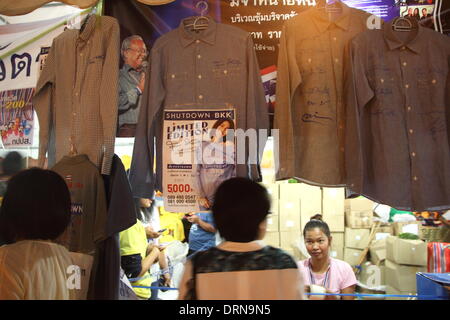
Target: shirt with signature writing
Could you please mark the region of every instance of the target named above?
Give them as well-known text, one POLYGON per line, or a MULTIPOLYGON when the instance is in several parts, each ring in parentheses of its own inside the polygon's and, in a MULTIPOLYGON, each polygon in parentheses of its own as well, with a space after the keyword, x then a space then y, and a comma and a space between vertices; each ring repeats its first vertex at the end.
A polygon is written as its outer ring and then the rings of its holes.
POLYGON ((437 211, 450 208, 450 147, 449 143, 450 77, 450 38, 413 22, 414 28, 408 32, 393 32, 392 23, 386 24, 382 30, 371 30, 359 35, 352 41, 349 51, 352 63, 349 65, 347 89, 347 129, 346 154, 347 182, 351 190, 362 194, 379 202, 401 210, 416 211, 437 211))
POLYGON ((283 27, 278 64, 278 70, 274 127, 279 129, 279 156, 279 169, 277 179, 295 177, 309 183, 324 186, 343 186, 345 182, 344 161, 344 144, 345 122, 343 99, 344 49, 348 42, 357 34, 366 30, 369 13, 349 7, 340 2, 342 12, 334 19, 329 17, 324 8, 312 8, 287 21, 283 27))

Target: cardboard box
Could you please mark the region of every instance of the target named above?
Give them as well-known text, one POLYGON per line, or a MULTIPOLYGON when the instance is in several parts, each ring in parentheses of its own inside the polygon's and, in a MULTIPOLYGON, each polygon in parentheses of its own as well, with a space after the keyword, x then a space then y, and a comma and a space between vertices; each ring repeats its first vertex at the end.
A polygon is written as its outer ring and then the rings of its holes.
POLYGON ((322 213, 322 191, 320 187, 311 186, 303 183, 302 182, 300 191, 301 193, 301 230, 302 232, 306 224, 310 219, 314 215, 322 213))
POLYGON ((426 268, 417 266, 410 266, 397 264, 389 260, 386 260, 386 268, 385 272, 386 278, 386 285, 398 290, 402 292, 416 292, 416 273, 425 271, 426 268))
POLYGON ((345 226, 344 204, 345 198, 345 188, 323 188, 322 193, 322 206, 323 220, 327 223, 329 227, 332 232, 344 232, 345 226))
POLYGON ((280 185, 275 183, 266 183, 268 184, 263 184, 263 185, 267 190, 272 200, 278 200, 279 198, 279 193, 280 185))
POLYGON ((345 247, 356 249, 364 249, 368 246, 369 242, 370 230, 368 229, 361 229, 345 228, 345 247))
POLYGON ((279 183, 279 199, 282 200, 294 200, 299 199, 301 198, 301 194, 303 187, 302 188, 303 183, 279 183))
POLYGON ((269 214, 267 217, 267 225, 266 230, 269 232, 279 232, 279 215, 269 214))
POLYGON ((361 212, 350 211, 345 213, 345 217, 346 227, 353 228, 368 228, 370 229, 373 223, 373 212, 369 211, 361 212))
POLYGON ((386 258, 386 239, 382 239, 380 240, 372 241, 369 251, 370 253, 370 258, 371 262, 375 265, 377 265, 383 262, 386 258))
MULTIPOLYGON (((364 250, 348 248, 346 247, 344 250, 344 260, 352 266, 354 266, 358 264, 360 255, 363 251, 364 250)), ((365 258, 363 262, 367 259, 365 258)))
MULTIPOLYGON (((405 291, 401 291, 394 288, 390 286, 386 286, 386 294, 389 295, 414 295, 417 293, 415 292, 405 291)), ((411 300, 415 298, 401 297, 386 297, 386 300, 411 300)))
POLYGON ((392 225, 385 225, 383 226, 377 227, 375 231, 375 235, 374 240, 378 240, 385 239, 389 236, 394 234, 393 227, 392 225))
POLYGON ((388 233, 392 235, 394 235, 393 226, 394 225, 388 224, 387 225, 383 225, 378 227, 375 229, 375 233, 388 233))
POLYGON ((303 230, 305 225, 310 219, 314 215, 322 212, 322 193, 320 187, 311 186, 303 183, 280 183, 279 195, 280 199, 279 211, 280 219, 280 231, 288 231, 296 227, 292 225, 292 217, 285 217, 285 211, 290 210, 299 203, 300 207, 298 211, 300 214, 300 225, 299 230, 303 230), (285 207, 287 203, 289 207, 285 207))
POLYGON ((332 239, 330 251, 330 256, 333 258, 343 260, 344 258, 344 233, 342 232, 333 232, 331 233, 332 239))
POLYGON ((301 232, 299 231, 284 231, 280 232, 280 247, 283 249, 292 249, 296 242, 300 240, 301 236, 301 232))
POLYGON ((300 231, 301 225, 301 214, 300 199, 296 199, 292 200, 280 200, 279 227, 279 231, 291 231, 293 230, 300 231))
POLYGON ((280 246, 280 233, 278 232, 269 232, 267 231, 263 240, 264 243, 271 246, 279 248, 280 246))
POLYGON ((410 222, 397 222, 393 223, 394 233, 397 236, 402 233, 411 233, 420 236, 420 232, 421 222, 419 221, 412 221, 410 222))
POLYGON ((376 266, 370 262, 364 262, 361 267, 361 271, 358 276, 358 280, 363 284, 370 288, 375 288, 386 285, 385 274, 385 265, 376 266))
POLYGON ((345 202, 345 212, 373 212, 374 204, 376 204, 372 201, 364 197, 361 196, 356 198, 350 199, 346 199, 345 202))
POLYGON ((389 260, 398 264, 418 266, 427 266, 427 244, 421 240, 411 240, 401 239, 395 236, 391 236, 386 239, 386 256, 389 260))

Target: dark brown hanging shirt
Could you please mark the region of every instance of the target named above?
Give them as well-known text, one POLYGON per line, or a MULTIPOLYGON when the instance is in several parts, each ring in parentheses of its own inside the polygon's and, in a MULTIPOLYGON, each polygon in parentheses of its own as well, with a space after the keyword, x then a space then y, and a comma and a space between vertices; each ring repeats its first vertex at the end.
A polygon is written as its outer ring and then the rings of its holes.
POLYGON ((287 21, 283 27, 279 53, 274 127, 279 130, 279 167, 277 173, 277 179, 296 177, 308 183, 324 186, 344 186, 344 141, 345 119, 343 113, 343 72, 344 48, 353 37, 367 29, 369 14, 363 11, 349 7, 342 3, 342 13, 335 22, 330 21, 329 13, 325 9, 312 8, 287 21))
POLYGON ((351 43, 349 51, 352 60, 348 70, 348 83, 346 84, 349 100, 347 112, 346 159, 348 186, 353 190, 377 201, 399 209, 419 211, 450 209, 450 148, 449 144, 450 80, 450 39, 440 33, 418 26, 418 29, 407 32, 394 32, 390 22, 380 30, 368 31, 356 37, 351 43))

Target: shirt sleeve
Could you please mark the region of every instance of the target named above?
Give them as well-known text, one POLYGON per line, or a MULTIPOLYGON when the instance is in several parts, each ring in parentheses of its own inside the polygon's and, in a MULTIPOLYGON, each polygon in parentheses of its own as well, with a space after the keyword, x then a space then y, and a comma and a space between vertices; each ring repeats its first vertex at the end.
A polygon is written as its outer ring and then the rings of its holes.
MULTIPOLYGON (((164 72, 162 52, 156 47, 157 41, 151 51, 151 57, 150 80, 145 82, 145 87, 142 97, 141 109, 136 130, 136 134, 129 179, 131 184, 132 192, 135 197, 149 198, 153 198, 153 193, 155 189, 156 181, 154 170, 155 141, 156 131, 158 127, 156 122, 161 119, 157 116, 162 106, 165 96, 164 79, 164 72)), ((157 157, 162 157, 159 153, 157 157)))
POLYGON ((282 29, 282 35, 280 41, 279 53, 278 57, 277 70, 276 103, 274 118, 274 129, 278 129, 278 140, 274 134, 275 150, 280 150, 275 153, 279 156, 275 158, 276 169, 276 175, 277 181, 295 176, 294 166, 295 162, 293 121, 292 116, 293 111, 292 98, 297 87, 301 84, 302 80, 295 56, 295 39, 291 38, 291 35, 287 25, 285 24, 282 29))
POLYGON ((120 40, 118 23, 116 19, 108 17, 112 22, 111 28, 108 30, 109 34, 104 36, 108 41, 106 50, 99 95, 100 99, 100 109, 103 131, 103 159, 101 167, 101 173, 104 174, 109 175, 112 163, 112 158, 114 154, 114 148, 117 120, 118 86, 119 51, 120 53, 119 44, 120 40))
POLYGON ((49 139, 52 128, 53 101, 55 86, 55 66, 57 62, 56 55, 56 49, 57 43, 54 39, 50 49, 44 66, 40 74, 33 99, 33 105, 36 111, 39 123, 39 142, 38 165, 40 167, 44 167, 45 160, 49 145, 49 139))
POLYGON ((103 180, 99 174, 98 176, 96 188, 96 207, 95 226, 94 228, 95 232, 93 240, 95 243, 100 241, 106 239, 107 235, 106 233, 107 223, 107 205, 106 201, 105 188, 103 182, 103 180))
POLYGON ((342 267, 340 271, 341 272, 342 278, 339 289, 341 290, 348 287, 355 285, 357 282, 357 280, 352 268, 351 267, 347 262, 343 262, 342 267))
POLYGON ((366 103, 372 98, 374 94, 367 79, 362 57, 363 53, 357 42, 352 41, 345 49, 345 67, 344 88, 346 103, 346 115, 345 152, 346 184, 351 190, 358 193, 362 192, 363 182, 363 162, 362 143, 360 127, 361 114, 366 103))
POLYGON ((249 158, 251 178, 258 181, 261 177, 259 167, 261 162, 265 144, 267 140, 269 125, 268 105, 266 100, 256 53, 254 49, 254 44, 251 36, 249 35, 247 39, 247 50, 248 68, 247 73, 248 77, 247 82, 248 87, 247 94, 247 123, 245 127, 257 130, 257 149, 252 151, 253 146, 249 146, 250 150, 249 158), (258 130, 265 130, 266 135, 260 135, 258 130))

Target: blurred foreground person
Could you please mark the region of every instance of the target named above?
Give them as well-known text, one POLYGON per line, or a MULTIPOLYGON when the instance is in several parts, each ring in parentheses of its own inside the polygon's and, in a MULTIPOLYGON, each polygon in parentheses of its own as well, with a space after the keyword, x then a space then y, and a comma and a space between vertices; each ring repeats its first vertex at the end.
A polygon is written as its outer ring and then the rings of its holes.
POLYGON ((15 300, 56 300, 76 299, 75 292, 68 287, 70 284, 68 272, 72 263, 68 250, 55 242, 64 232, 69 224, 71 218, 70 214, 71 206, 69 190, 64 180, 56 172, 35 168, 19 172, 9 180, 0 213, 0 235, 8 245, 0 246, 0 300, 8 299, 15 300))
POLYGON ((238 300, 303 299, 303 286, 301 275, 293 258, 280 249, 263 245, 259 240, 264 238, 266 227, 266 220, 270 207, 270 201, 266 189, 253 181, 243 178, 233 178, 222 183, 216 191, 212 211, 218 232, 226 240, 216 247, 195 253, 186 263, 183 277, 180 284, 179 299, 218 300, 238 300))

